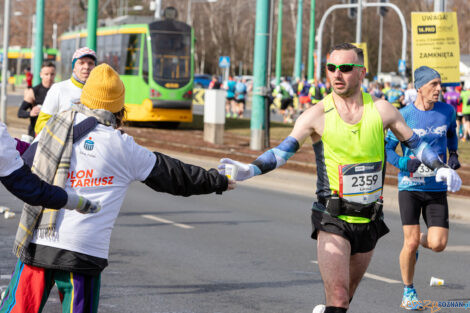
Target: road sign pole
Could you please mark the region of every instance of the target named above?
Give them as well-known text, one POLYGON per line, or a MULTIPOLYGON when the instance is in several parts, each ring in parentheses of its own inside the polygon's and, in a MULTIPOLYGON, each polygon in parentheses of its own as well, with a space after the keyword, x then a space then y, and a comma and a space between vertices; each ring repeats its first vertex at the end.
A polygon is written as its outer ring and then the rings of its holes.
POLYGON ((358 0, 357 9, 357 15, 356 34, 356 43, 361 43, 361 37, 362 19, 362 0, 358 0))
POLYGON ((250 148, 254 150, 260 150, 264 149, 264 140, 266 126, 264 116, 265 112, 266 78, 267 54, 269 34, 269 16, 270 0, 257 0, 256 13, 255 38, 254 49, 254 59, 253 70, 254 78, 253 85, 252 108, 251 125, 250 123, 251 133, 250 148))
POLYGON ((383 33, 383 17, 384 16, 380 15, 380 23, 379 34, 379 38, 378 57, 378 61, 377 74, 378 76, 381 72, 382 54, 383 33))

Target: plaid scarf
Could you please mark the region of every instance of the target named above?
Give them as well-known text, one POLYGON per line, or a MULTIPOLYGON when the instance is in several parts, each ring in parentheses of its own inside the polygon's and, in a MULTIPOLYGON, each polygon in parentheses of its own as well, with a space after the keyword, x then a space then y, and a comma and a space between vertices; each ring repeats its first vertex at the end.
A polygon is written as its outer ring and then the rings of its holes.
MULTIPOLYGON (((73 144, 73 123, 77 112, 97 118, 98 122, 107 126, 116 126, 116 120, 114 115, 110 111, 102 110, 92 110, 87 108, 82 104, 74 104, 72 109, 52 116, 42 131, 33 163, 32 172, 39 176, 44 181, 55 185, 64 188, 66 183, 71 159, 73 144)), ((32 206, 25 203, 20 220, 14 244, 13 251, 17 257, 21 258, 32 239, 35 233, 42 238, 57 238, 56 225, 56 220, 59 210, 48 209, 40 206, 32 206)))

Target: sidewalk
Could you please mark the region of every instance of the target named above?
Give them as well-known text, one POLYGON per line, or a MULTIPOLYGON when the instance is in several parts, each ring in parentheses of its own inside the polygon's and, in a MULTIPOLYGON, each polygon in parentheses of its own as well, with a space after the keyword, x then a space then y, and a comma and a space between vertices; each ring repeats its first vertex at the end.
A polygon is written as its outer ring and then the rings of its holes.
MULTIPOLYGON (((247 181, 237 183, 238 186, 246 186, 258 188, 265 188, 270 190, 311 197, 313 202, 315 198, 316 182, 316 177, 313 173, 313 169, 304 168, 303 172, 286 169, 281 168, 267 174, 255 177, 247 181)), ((219 161, 218 157, 197 154, 193 152, 175 151, 175 149, 162 149, 155 146, 155 142, 151 142, 154 144, 145 145, 151 150, 157 150, 170 156, 181 160, 184 162, 197 165, 207 169, 212 168, 217 168, 219 161)), ((450 195, 448 198, 450 215, 450 219, 455 221, 470 222, 469 198, 456 195, 450 195)), ((399 213, 398 202, 398 190, 396 185, 385 185, 384 192, 385 211, 399 213)), ((25 132, 24 129, 9 125, 8 130, 10 135, 19 138, 25 132)))

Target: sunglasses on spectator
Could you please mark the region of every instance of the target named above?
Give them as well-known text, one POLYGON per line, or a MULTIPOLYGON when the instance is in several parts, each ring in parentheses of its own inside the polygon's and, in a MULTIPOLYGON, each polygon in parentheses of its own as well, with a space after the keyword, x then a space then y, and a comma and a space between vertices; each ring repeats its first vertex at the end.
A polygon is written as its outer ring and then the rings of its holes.
POLYGON ((337 68, 340 72, 345 73, 349 72, 353 70, 354 66, 359 67, 364 67, 364 65, 356 64, 342 64, 338 65, 331 63, 327 63, 326 68, 327 66, 328 71, 333 72, 335 72, 337 68))

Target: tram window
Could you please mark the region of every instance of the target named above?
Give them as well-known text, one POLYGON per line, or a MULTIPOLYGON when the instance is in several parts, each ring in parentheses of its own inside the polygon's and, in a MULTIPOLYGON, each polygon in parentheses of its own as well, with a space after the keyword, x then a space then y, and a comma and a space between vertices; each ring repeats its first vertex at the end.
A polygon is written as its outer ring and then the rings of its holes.
POLYGON ((140 44, 141 34, 130 34, 123 37, 123 50, 126 51, 126 62, 124 68, 124 75, 138 75, 139 68, 140 50, 141 42, 140 44))

